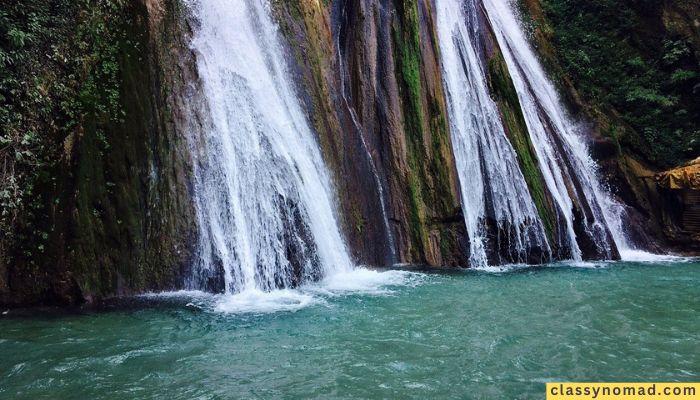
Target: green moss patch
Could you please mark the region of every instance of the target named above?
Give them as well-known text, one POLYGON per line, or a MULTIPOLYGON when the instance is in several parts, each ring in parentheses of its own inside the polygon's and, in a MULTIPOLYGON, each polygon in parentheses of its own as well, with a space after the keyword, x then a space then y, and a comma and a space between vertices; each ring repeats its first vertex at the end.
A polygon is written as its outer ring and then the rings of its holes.
POLYGON ((511 143, 517 155, 519 164, 549 238, 553 242, 554 216, 550 200, 547 194, 541 174, 536 154, 532 144, 516 91, 504 60, 500 53, 496 53, 491 58, 488 65, 489 83, 498 105, 511 143))

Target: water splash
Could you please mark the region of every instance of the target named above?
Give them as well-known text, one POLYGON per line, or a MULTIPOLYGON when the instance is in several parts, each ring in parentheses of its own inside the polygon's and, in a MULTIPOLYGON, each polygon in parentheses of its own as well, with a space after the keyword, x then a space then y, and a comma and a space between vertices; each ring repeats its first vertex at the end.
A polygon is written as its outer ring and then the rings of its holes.
POLYGON ((284 289, 265 291, 255 288, 247 288, 236 293, 214 294, 196 290, 171 292, 150 293, 139 296, 144 299, 183 303, 188 308, 209 312, 232 314, 264 314, 282 312, 295 312, 309 307, 320 306, 328 307, 333 305, 333 301, 343 297, 362 296, 390 296, 403 287, 414 287, 427 283, 431 277, 423 273, 400 270, 375 270, 358 267, 347 271, 329 275, 320 281, 303 284, 294 290, 284 289))
POLYGON ((193 139, 195 150, 195 199, 200 229, 199 255, 189 287, 234 293, 288 288, 335 273, 352 269, 352 265, 339 230, 333 207, 333 190, 316 141, 299 103, 287 69, 277 27, 271 18, 269 2, 261 0, 193 0, 186 3, 190 11, 194 30, 191 46, 195 54, 207 112, 202 137, 193 139))
POLYGON ((259 314, 279 312, 293 312, 314 306, 329 306, 329 301, 340 296, 382 296, 391 295, 397 287, 412 287, 423 283, 427 278, 425 274, 398 270, 378 271, 359 267, 354 269, 330 275, 320 281, 303 285, 294 291, 285 289, 268 292, 252 289, 231 295, 213 296, 213 311, 234 314, 241 314, 252 313, 259 314))

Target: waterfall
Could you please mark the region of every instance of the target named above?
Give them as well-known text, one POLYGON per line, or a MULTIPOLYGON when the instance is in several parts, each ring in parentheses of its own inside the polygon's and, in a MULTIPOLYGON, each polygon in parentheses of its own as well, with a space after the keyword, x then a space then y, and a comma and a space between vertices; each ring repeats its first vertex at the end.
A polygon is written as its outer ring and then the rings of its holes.
POLYGON ((508 0, 483 0, 484 7, 513 80, 546 184, 564 220, 569 237, 570 253, 573 259, 579 260, 583 257, 614 258, 618 248, 623 249, 627 247, 619 220, 619 208, 599 182, 596 163, 590 157, 588 148, 579 131, 579 125, 568 116, 555 88, 548 78, 528 40, 514 11, 515 5, 508 0), (594 254, 585 254, 578 244, 587 239, 594 254), (575 215, 575 204, 581 211, 575 215))
POLYGON ((460 183, 464 215, 470 242, 470 264, 473 268, 486 266, 488 261, 487 253, 495 253, 496 257, 507 256, 502 262, 528 262, 527 253, 535 249, 540 253, 540 261, 549 256, 550 251, 541 221, 518 163, 516 154, 507 137, 499 115, 497 106, 490 96, 484 69, 484 63, 477 45, 479 30, 475 0, 438 0, 437 5, 437 26, 442 60, 443 78, 446 95, 452 140, 460 183), (498 233, 493 240, 507 242, 506 246, 496 243, 491 246, 497 249, 506 248, 505 254, 489 249, 488 224, 493 224, 498 233))
POLYGON ((277 27, 272 19, 269 2, 262 0, 191 0, 186 3, 191 14, 193 29, 191 47, 195 54, 203 93, 205 115, 201 137, 193 140, 195 167, 194 191, 199 227, 199 254, 189 286, 233 293, 250 289, 267 290, 290 287, 337 272, 349 271, 352 267, 334 212, 333 189, 314 134, 300 105, 288 72, 277 27))

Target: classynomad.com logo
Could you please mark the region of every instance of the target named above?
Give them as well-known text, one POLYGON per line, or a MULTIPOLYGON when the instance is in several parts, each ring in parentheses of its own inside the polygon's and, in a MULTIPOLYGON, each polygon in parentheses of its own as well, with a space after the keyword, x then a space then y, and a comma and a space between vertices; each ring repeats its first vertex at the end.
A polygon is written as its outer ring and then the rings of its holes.
POLYGON ((700 383, 547 383, 546 387, 547 393, 546 400, 671 400, 700 400, 700 383))

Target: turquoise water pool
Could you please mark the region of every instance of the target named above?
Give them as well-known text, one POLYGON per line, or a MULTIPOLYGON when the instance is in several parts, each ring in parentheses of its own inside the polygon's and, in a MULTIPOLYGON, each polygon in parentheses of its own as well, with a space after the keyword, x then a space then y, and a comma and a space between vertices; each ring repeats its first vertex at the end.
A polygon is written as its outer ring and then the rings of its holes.
POLYGON ((543 399, 547 381, 700 381, 700 263, 687 261, 668 263, 611 263, 514 269, 503 272, 464 271, 431 273, 365 270, 300 290, 269 294, 249 293, 233 297, 186 293, 142 297, 112 310, 55 316, 12 317, 13 311, 0 320, 0 398, 107 399, 127 398, 166 399, 283 398, 287 399, 388 398, 543 399))

